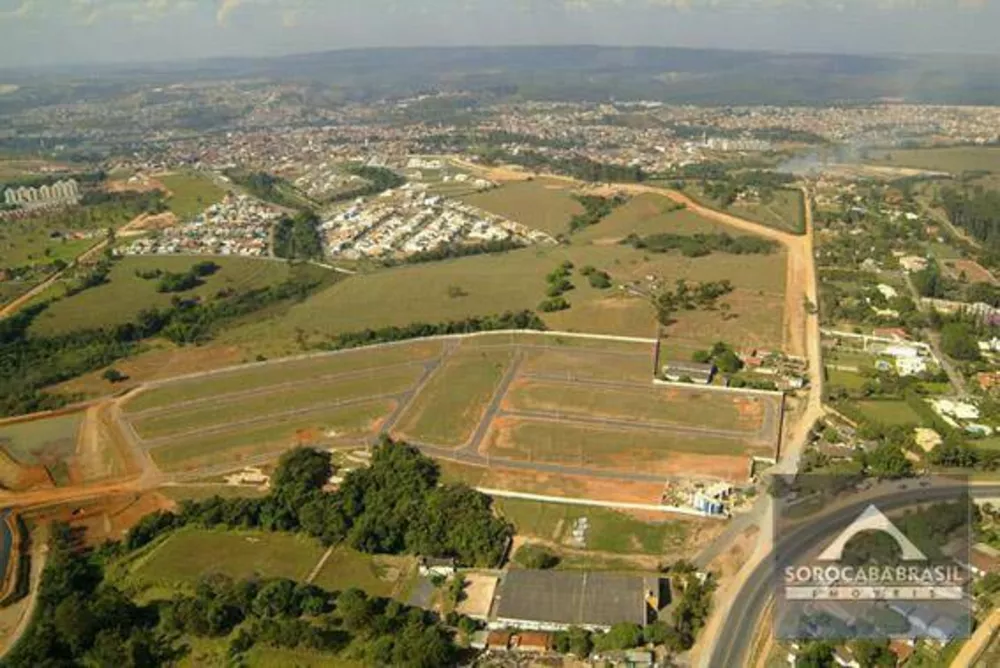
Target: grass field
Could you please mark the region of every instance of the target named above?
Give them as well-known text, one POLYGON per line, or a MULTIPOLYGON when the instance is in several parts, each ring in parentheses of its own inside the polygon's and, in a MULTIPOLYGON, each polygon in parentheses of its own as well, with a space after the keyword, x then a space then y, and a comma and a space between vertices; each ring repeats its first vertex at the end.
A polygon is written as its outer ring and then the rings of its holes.
POLYGON ((544 374, 576 379, 597 379, 615 381, 647 382, 653 373, 652 344, 634 344, 626 351, 600 350, 561 350, 548 348, 544 350, 526 350, 523 354, 520 372, 526 374, 544 374))
POLYGON ((1000 172, 1000 148, 992 147, 963 146, 959 147, 904 149, 894 149, 878 152, 872 152, 867 162, 876 164, 946 172, 957 174, 968 171, 981 171, 1000 172))
MULTIPOLYGON (((736 202, 723 210, 769 227, 797 234, 803 234, 805 229, 803 198, 801 191, 790 189, 775 189, 772 201, 766 204, 762 203, 736 202)), ((699 186, 692 184, 685 188, 685 192, 697 201, 712 208, 721 209, 720 203, 706 196, 704 192, 699 186)))
POLYGON ((312 412, 274 418, 263 424, 208 434, 180 438, 150 451, 152 458, 159 467, 167 471, 189 470, 215 465, 237 465, 248 457, 277 452, 297 445, 345 442, 353 442, 363 437, 375 435, 380 424, 395 406, 394 402, 387 400, 373 400, 346 406, 324 408, 312 412))
POLYGON ((504 407, 508 410, 557 412, 565 417, 573 415, 651 423, 672 424, 721 429, 741 429, 751 432, 760 428, 764 408, 750 399, 735 400, 730 394, 706 391, 702 392, 645 386, 598 386, 585 383, 566 383, 529 379, 516 382, 505 398, 504 407))
POLYGON ((319 561, 324 549, 319 542, 308 536, 274 532, 252 531, 211 530, 187 528, 173 534, 132 566, 130 576, 142 584, 183 587, 195 585, 205 574, 220 573, 236 579, 280 577, 303 581, 319 561))
POLYGON ((688 526, 682 521, 643 522, 620 512, 597 507, 577 506, 512 499, 497 498, 494 504, 505 518, 513 523, 519 535, 529 536, 550 542, 565 544, 571 538, 574 525, 579 518, 586 517, 590 524, 586 536, 585 549, 611 553, 659 555, 683 545, 688 538, 688 526))
POLYGON ((411 365, 373 371, 370 375, 299 384, 274 392, 266 392, 245 396, 227 401, 212 401, 196 404, 184 409, 137 418, 133 424, 142 439, 157 439, 172 435, 178 435, 251 420, 362 398, 395 395, 405 391, 417 381, 422 371, 419 366, 411 365))
POLYGON ((181 172, 173 174, 156 177, 170 192, 171 196, 167 199, 167 206, 182 221, 190 220, 212 205, 221 201, 227 192, 221 188, 208 176, 190 172, 181 172))
POLYGON ((827 384, 831 386, 843 387, 852 390, 860 389, 867 380, 859 374, 837 369, 827 368, 827 384))
POLYGON ((707 435, 695 435, 634 429, 608 428, 562 422, 541 422, 505 417, 488 435, 484 444, 486 451, 492 456, 522 461, 542 462, 629 473, 645 473, 668 476, 697 475, 733 480, 745 479, 748 468, 746 455, 773 456, 773 447, 751 444, 745 440, 707 435))
POLYGON ((64 459, 75 454, 78 432, 84 415, 82 412, 47 419, 0 426, 0 445, 15 459, 21 463, 30 465, 64 459))
POLYGON ((170 407, 178 402, 214 398, 222 395, 298 382, 313 381, 328 375, 356 373, 407 363, 418 363, 433 359, 441 354, 443 344, 438 341, 413 341, 383 348, 351 350, 327 355, 234 369, 203 377, 170 383, 139 394, 126 404, 126 410, 131 413, 170 407))
POLYGON ((643 236, 662 233, 690 234, 727 232, 733 233, 732 229, 704 218, 688 210, 677 208, 676 204, 666 197, 648 193, 633 197, 628 203, 616 209, 607 217, 595 225, 585 228, 573 237, 574 243, 606 243, 615 242, 633 233, 643 236))
POLYGON ((331 555, 314 580, 314 584, 331 591, 341 591, 354 587, 364 590, 368 595, 388 598, 393 597, 405 602, 417 575, 416 558, 407 556, 369 555, 344 547, 338 547, 331 555))
POLYGON ((211 260, 221 267, 216 273, 205 278, 203 284, 182 294, 183 297, 209 299, 221 290, 230 289, 240 291, 269 286, 285 280, 289 277, 288 263, 232 257, 200 258, 173 256, 157 257, 124 257, 114 263, 108 282, 52 304, 31 326, 34 333, 50 335, 81 328, 112 326, 132 321, 142 309, 169 307, 174 294, 157 292, 158 279, 145 280, 136 275, 136 270, 149 271, 157 269, 167 272, 183 273, 200 260, 211 260))
POLYGON ((268 490, 249 486, 206 483, 207 484, 172 486, 160 487, 156 492, 176 502, 187 500, 199 501, 218 496, 224 498, 260 498, 267 495, 268 490))
POLYGON ((459 446, 465 443, 472 435, 513 357, 512 349, 460 351, 446 360, 443 367, 439 369, 401 420, 398 429, 403 438, 440 445, 459 446))
POLYGON ((568 233, 570 220, 574 215, 583 213, 583 207, 572 198, 572 189, 565 183, 557 180, 538 178, 533 180, 508 183, 494 190, 468 195, 461 198, 465 202, 501 216, 553 235, 568 233))
MULTIPOLYGON (((293 340, 298 329, 310 340, 323 340, 330 335, 373 327, 460 319, 472 315, 486 315, 508 310, 535 309, 545 296, 545 276, 566 259, 580 267, 591 265, 609 272, 615 285, 656 275, 668 286, 681 277, 691 282, 730 279, 737 289, 723 300, 731 305, 732 316, 727 321, 720 311, 681 312, 670 331, 674 336, 710 343, 718 339, 720 331, 726 331, 729 342, 738 345, 781 348, 785 274, 785 256, 712 256, 694 259, 667 255, 646 254, 626 246, 596 245, 525 249, 498 256, 482 256, 394 268, 341 281, 289 310, 281 320, 267 320, 223 335, 222 341, 239 345, 272 339, 293 340), (455 298, 448 294, 452 286, 460 287, 468 296, 455 298)), ((653 306, 644 298, 626 296, 620 289, 597 290, 575 272, 571 280, 576 288, 565 295, 572 307, 565 311, 542 315, 551 329, 647 337, 655 336, 657 325, 653 306)))
POLYGON ((103 234, 98 233, 88 238, 76 238, 61 236, 55 237, 51 234, 61 232, 64 228, 56 222, 48 222, 30 221, 4 221, 0 228, 0 256, 4 266, 43 265, 59 260, 68 263, 103 239, 103 234))
POLYGON ((921 417, 904 401, 885 400, 883 401, 865 401, 857 402, 857 406, 865 416, 874 421, 888 426, 899 425, 910 425, 917 426, 922 423, 921 417))

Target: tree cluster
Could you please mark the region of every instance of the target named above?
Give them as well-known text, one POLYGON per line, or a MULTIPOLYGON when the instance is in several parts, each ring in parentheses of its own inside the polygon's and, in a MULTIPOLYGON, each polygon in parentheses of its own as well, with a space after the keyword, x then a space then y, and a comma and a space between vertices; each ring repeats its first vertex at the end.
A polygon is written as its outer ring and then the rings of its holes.
POLYGON ((666 253, 677 249, 685 257, 700 257, 709 255, 713 252, 718 252, 737 255, 752 254, 772 254, 779 247, 776 242, 758 237, 750 236, 741 236, 733 237, 726 233, 699 233, 690 235, 667 233, 657 234, 641 237, 633 233, 620 242, 638 249, 656 253, 666 253))
POLYGON ((585 228, 596 224, 609 215, 617 208, 629 201, 626 196, 620 194, 612 197, 605 197, 593 195, 575 195, 574 199, 584 207, 583 213, 572 216, 569 227, 571 233, 579 231, 585 228))
POLYGON ((34 668, 38 666, 117 666, 123 668, 140 668, 163 665, 180 657, 170 640, 157 629, 157 612, 155 606, 138 606, 117 588, 104 581, 103 569, 94 554, 80 551, 74 533, 67 525, 53 524, 48 560, 39 585, 38 607, 35 618, 20 641, 5 658, 4 665, 13 668, 34 668))
POLYGON ((262 171, 252 172, 247 173, 239 170, 226 170, 226 176, 259 199, 290 208, 296 208, 300 206, 300 201, 288 194, 294 187, 284 179, 262 171))
POLYGON ((710 309, 714 308, 720 298, 732 292, 734 288, 731 282, 727 279, 719 281, 700 282, 693 286, 683 279, 678 279, 673 290, 664 290, 654 298, 654 305, 657 309, 658 319, 661 324, 666 326, 672 323, 673 315, 680 310, 692 311, 699 308, 710 309))
POLYGON ((570 304, 563 295, 575 287, 570 280, 571 273, 574 266, 572 262, 567 260, 562 263, 546 277, 547 286, 546 293, 546 299, 539 304, 539 310, 543 312, 555 312, 570 308, 570 304))
POLYGON ((459 243, 445 244, 429 250, 421 251, 407 256, 401 260, 386 260, 382 262, 389 267, 398 264, 416 264, 486 254, 499 254, 527 247, 524 243, 516 239, 498 239, 496 240, 489 240, 473 244, 465 244, 459 243))
POLYGON ((969 191, 962 191, 952 188, 944 189, 941 193, 941 204, 953 224, 967 231, 974 238, 989 247, 1000 247, 1000 192, 977 187, 969 191))
POLYGON ((597 289, 607 289, 612 287, 611 277, 609 273, 589 265, 580 268, 580 273, 587 278, 590 285, 597 289))
POLYGON ((720 372, 728 374, 737 373, 743 368, 744 364, 740 358, 735 352, 730 345, 720 341, 715 343, 711 349, 707 350, 696 351, 692 356, 692 360, 699 363, 713 363, 720 372))
POLYGON ((391 169, 381 167, 361 166, 356 166, 348 169, 349 172, 368 181, 365 185, 336 195, 331 201, 346 201, 355 199, 359 197, 368 197, 377 195, 387 190, 398 188, 406 183, 406 179, 391 169))
POLYGON ((436 463, 413 447, 386 439, 374 449, 370 467, 349 471, 335 492, 322 492, 332 472, 329 453, 302 448, 284 454, 272 479, 272 493, 261 499, 224 499, 216 497, 200 502, 185 502, 178 513, 158 513, 147 516, 128 533, 125 544, 129 550, 143 546, 159 535, 188 524, 283 531, 301 531, 316 537, 326 545, 344 543, 362 552, 396 554, 405 553, 436 557, 452 557, 462 565, 491 567, 499 563, 512 533, 511 526, 493 514, 490 498, 464 485, 439 485, 439 471, 436 463))
POLYGON ((318 227, 320 222, 318 216, 313 211, 306 211, 298 214, 291 218, 286 216, 280 219, 275 225, 273 236, 273 251, 276 256, 287 259, 300 259, 304 260, 321 259, 324 255, 323 241, 318 227))
POLYGON ((597 162, 582 156, 576 156, 569 158, 551 156, 532 151, 521 151, 517 153, 502 151, 495 151, 484 157, 495 163, 500 162, 519 165, 536 172, 545 171, 566 175, 583 181, 592 182, 615 183, 613 182, 634 183, 644 182, 648 177, 640 166, 626 166, 597 162))
POLYGON ((216 273, 220 267, 216 263, 209 261, 195 263, 187 272, 159 272, 158 277, 157 291, 161 293, 175 293, 188 291, 203 284, 203 278, 216 273))

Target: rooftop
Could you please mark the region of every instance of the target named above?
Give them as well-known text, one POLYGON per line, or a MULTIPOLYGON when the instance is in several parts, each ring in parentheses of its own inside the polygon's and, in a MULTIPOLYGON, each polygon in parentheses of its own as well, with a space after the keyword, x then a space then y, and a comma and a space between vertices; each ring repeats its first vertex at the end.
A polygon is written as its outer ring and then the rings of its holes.
POLYGON ((593 572, 576 572, 529 570, 512 570, 505 575, 497 591, 496 616, 498 620, 534 621, 554 624, 608 627, 621 621, 645 625, 647 620, 646 580, 640 576, 593 572))

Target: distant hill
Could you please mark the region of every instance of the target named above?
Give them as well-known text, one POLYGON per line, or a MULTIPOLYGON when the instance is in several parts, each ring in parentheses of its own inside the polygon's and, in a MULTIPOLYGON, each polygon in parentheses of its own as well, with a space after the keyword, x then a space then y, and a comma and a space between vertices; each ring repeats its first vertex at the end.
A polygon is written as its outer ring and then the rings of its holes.
POLYGON ((408 96, 422 91, 465 90, 526 99, 581 100, 643 100, 704 104, 806 104, 861 103, 884 99, 898 99, 910 102, 964 104, 1000 104, 1000 58, 987 56, 876 56, 758 52, 651 47, 551 46, 519 47, 412 48, 348 50, 270 58, 220 59, 104 69, 101 74, 112 79, 261 78, 302 81, 333 89, 344 99, 367 99, 408 96))

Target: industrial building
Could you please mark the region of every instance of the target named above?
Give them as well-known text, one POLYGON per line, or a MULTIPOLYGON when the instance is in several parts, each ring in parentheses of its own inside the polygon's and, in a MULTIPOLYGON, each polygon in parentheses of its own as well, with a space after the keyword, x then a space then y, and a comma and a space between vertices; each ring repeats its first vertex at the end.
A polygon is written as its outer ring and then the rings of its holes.
POLYGON ((496 592, 489 626, 494 629, 512 628, 541 631, 556 631, 578 626, 594 631, 607 631, 615 623, 627 622, 645 626, 650 618, 650 613, 660 608, 660 578, 597 572, 583 572, 532 570, 511 570, 505 573, 496 592))

